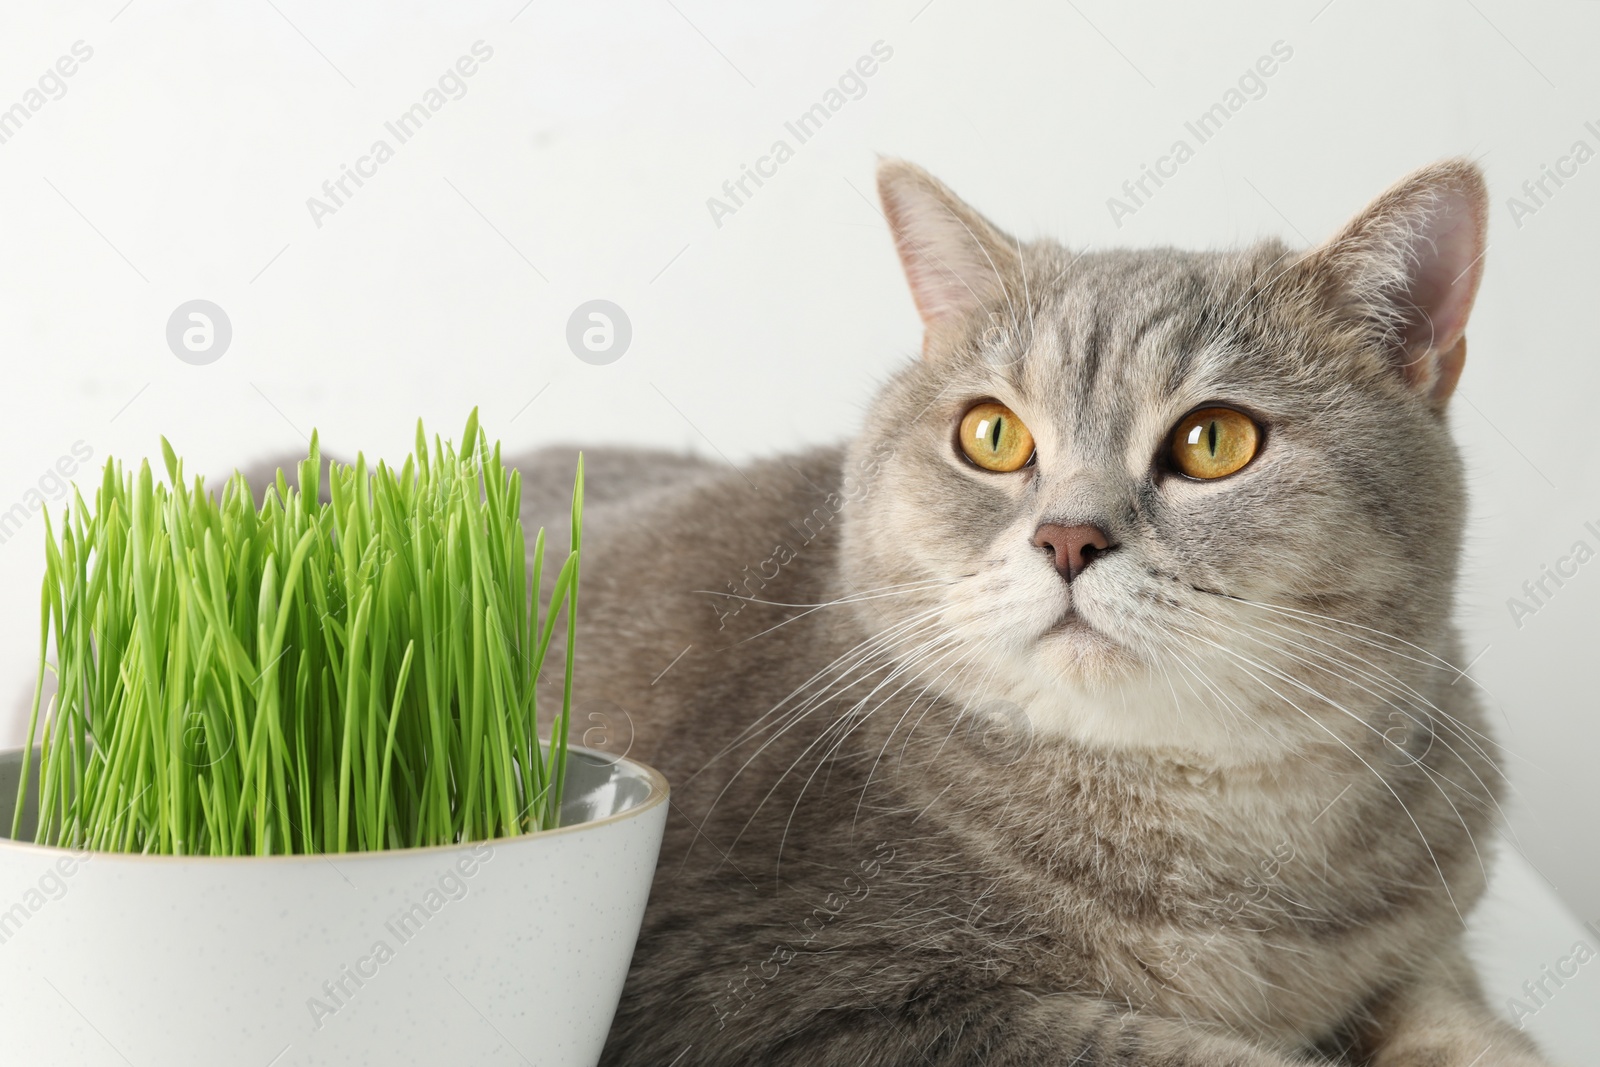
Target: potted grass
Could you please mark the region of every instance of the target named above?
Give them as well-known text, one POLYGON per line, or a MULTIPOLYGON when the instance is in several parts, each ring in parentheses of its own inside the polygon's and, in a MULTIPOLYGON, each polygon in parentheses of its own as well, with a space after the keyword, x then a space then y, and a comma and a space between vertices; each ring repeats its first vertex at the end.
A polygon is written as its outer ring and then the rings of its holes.
POLYGON ((80 495, 48 532, 39 664, 28 749, 0 757, 0 797, 10 838, 0 842, 0 1041, 6 1063, 211 1065, 489 1062, 592 1065, 599 1057, 638 931, 666 816, 666 783, 647 766, 568 745, 581 552, 582 464, 578 459, 568 551, 547 569, 544 530, 529 543, 519 519, 520 485, 472 414, 458 447, 417 433, 416 451, 401 467, 322 464, 315 435, 293 486, 281 470, 261 502, 239 474, 212 496, 163 442, 167 481, 108 462, 91 504, 80 495), (44 700, 45 666, 57 677, 54 697, 44 700))

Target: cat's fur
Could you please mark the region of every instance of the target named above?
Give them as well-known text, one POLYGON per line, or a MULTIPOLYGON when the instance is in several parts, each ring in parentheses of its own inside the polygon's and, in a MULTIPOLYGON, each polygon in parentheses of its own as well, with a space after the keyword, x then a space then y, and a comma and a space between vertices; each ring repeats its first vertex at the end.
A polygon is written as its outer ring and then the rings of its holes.
MULTIPOLYGON (((1281 1065, 1324 1054, 1391 1067, 1502 1067, 1542 1063, 1527 1039, 1486 1007, 1461 949, 1462 921, 1483 888, 1500 779, 1449 621, 1464 507, 1461 468, 1443 416, 1464 356, 1464 329, 1481 269, 1486 191, 1473 164, 1449 160, 1406 178, 1320 249, 1296 253, 1273 241, 1231 252, 1088 251, 1010 240, 923 171, 894 161, 880 169, 880 191, 926 330, 924 353, 886 383, 853 443, 743 467, 635 452, 590 452, 578 684, 587 702, 631 721, 632 753, 664 771, 674 787, 668 832, 637 952, 604 1058, 606 1065, 1281 1065), (1163 470, 1162 449, 1181 415, 1215 401, 1249 410, 1267 427, 1261 455, 1231 478, 1199 484, 1163 470), (1007 403, 1033 430, 1038 463, 1010 475, 966 464, 951 440, 962 411, 984 397, 1007 403), (1096 523, 1115 545, 1068 585, 1030 538, 1041 522, 1096 523)), ((529 519, 559 528, 571 467, 567 449, 525 462, 529 519)))

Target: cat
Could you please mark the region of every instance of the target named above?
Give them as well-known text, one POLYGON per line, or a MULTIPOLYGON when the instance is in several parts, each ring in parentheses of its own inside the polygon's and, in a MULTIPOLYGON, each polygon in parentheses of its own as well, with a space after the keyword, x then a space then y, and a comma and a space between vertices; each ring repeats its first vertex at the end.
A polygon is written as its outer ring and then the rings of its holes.
MULTIPOLYGON (((1297 252, 1274 240, 1233 251, 1082 251, 1009 237, 919 167, 886 160, 877 175, 884 212, 924 328, 922 351, 883 385, 853 442, 742 466, 637 450, 590 450, 577 680, 591 717, 631 729, 631 753, 664 771, 673 788, 668 829, 636 953, 602 1061, 611 1067, 708 1064, 1281 1066, 1329 1059, 1388 1067, 1505 1067, 1545 1063, 1528 1038, 1488 1008, 1462 948, 1463 920, 1483 890, 1503 780, 1471 685, 1457 685, 1461 649, 1451 620, 1464 513, 1463 469, 1446 422, 1485 253, 1486 188, 1474 163, 1447 159, 1405 177, 1320 247, 1297 252)), ((559 529, 571 477, 570 448, 525 458, 527 522, 559 529)))

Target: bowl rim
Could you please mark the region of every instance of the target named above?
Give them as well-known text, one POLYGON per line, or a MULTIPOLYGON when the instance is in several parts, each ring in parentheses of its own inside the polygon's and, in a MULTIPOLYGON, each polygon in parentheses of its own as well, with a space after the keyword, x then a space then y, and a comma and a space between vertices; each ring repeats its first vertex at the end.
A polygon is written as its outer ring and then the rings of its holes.
MULTIPOLYGON (((625 822, 654 810, 670 800, 670 785, 662 773, 643 761, 626 756, 617 756, 579 745, 568 744, 568 753, 585 755, 599 762, 626 766, 632 775, 646 782, 650 791, 642 802, 625 810, 575 824, 511 836, 407 848, 313 853, 284 853, 265 855, 214 855, 136 853, 49 845, 0 837, 0 854, 13 851, 70 856, 79 861, 89 858, 119 862, 140 861, 154 862, 259 863, 274 861, 298 863, 325 862, 367 861, 472 851, 485 844, 493 848, 506 847, 625 822)), ((21 748, 0 749, 0 759, 23 754, 29 750, 21 748)))

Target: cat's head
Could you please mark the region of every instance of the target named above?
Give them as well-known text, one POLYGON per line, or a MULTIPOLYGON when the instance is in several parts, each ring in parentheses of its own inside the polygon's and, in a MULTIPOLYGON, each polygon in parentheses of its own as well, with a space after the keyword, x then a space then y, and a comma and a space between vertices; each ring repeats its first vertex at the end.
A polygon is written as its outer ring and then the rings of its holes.
POLYGON ((1365 737, 1376 700, 1351 712, 1351 687, 1390 695, 1418 683, 1413 667, 1446 647, 1464 502, 1461 469, 1444 417, 1465 358, 1464 330, 1482 269, 1487 194, 1477 167, 1459 159, 1426 167, 1391 188, 1321 247, 1296 252, 1275 241, 1231 251, 1074 250, 1051 241, 1021 243, 1007 236, 924 171, 897 160, 880 166, 880 194, 925 332, 922 357, 896 375, 873 403, 852 455, 876 471, 871 489, 846 511, 844 574, 861 616, 927 690, 968 706, 997 702, 1024 709, 1033 729, 1117 748, 1165 747, 1219 761, 1264 757, 1300 740, 1365 737))

